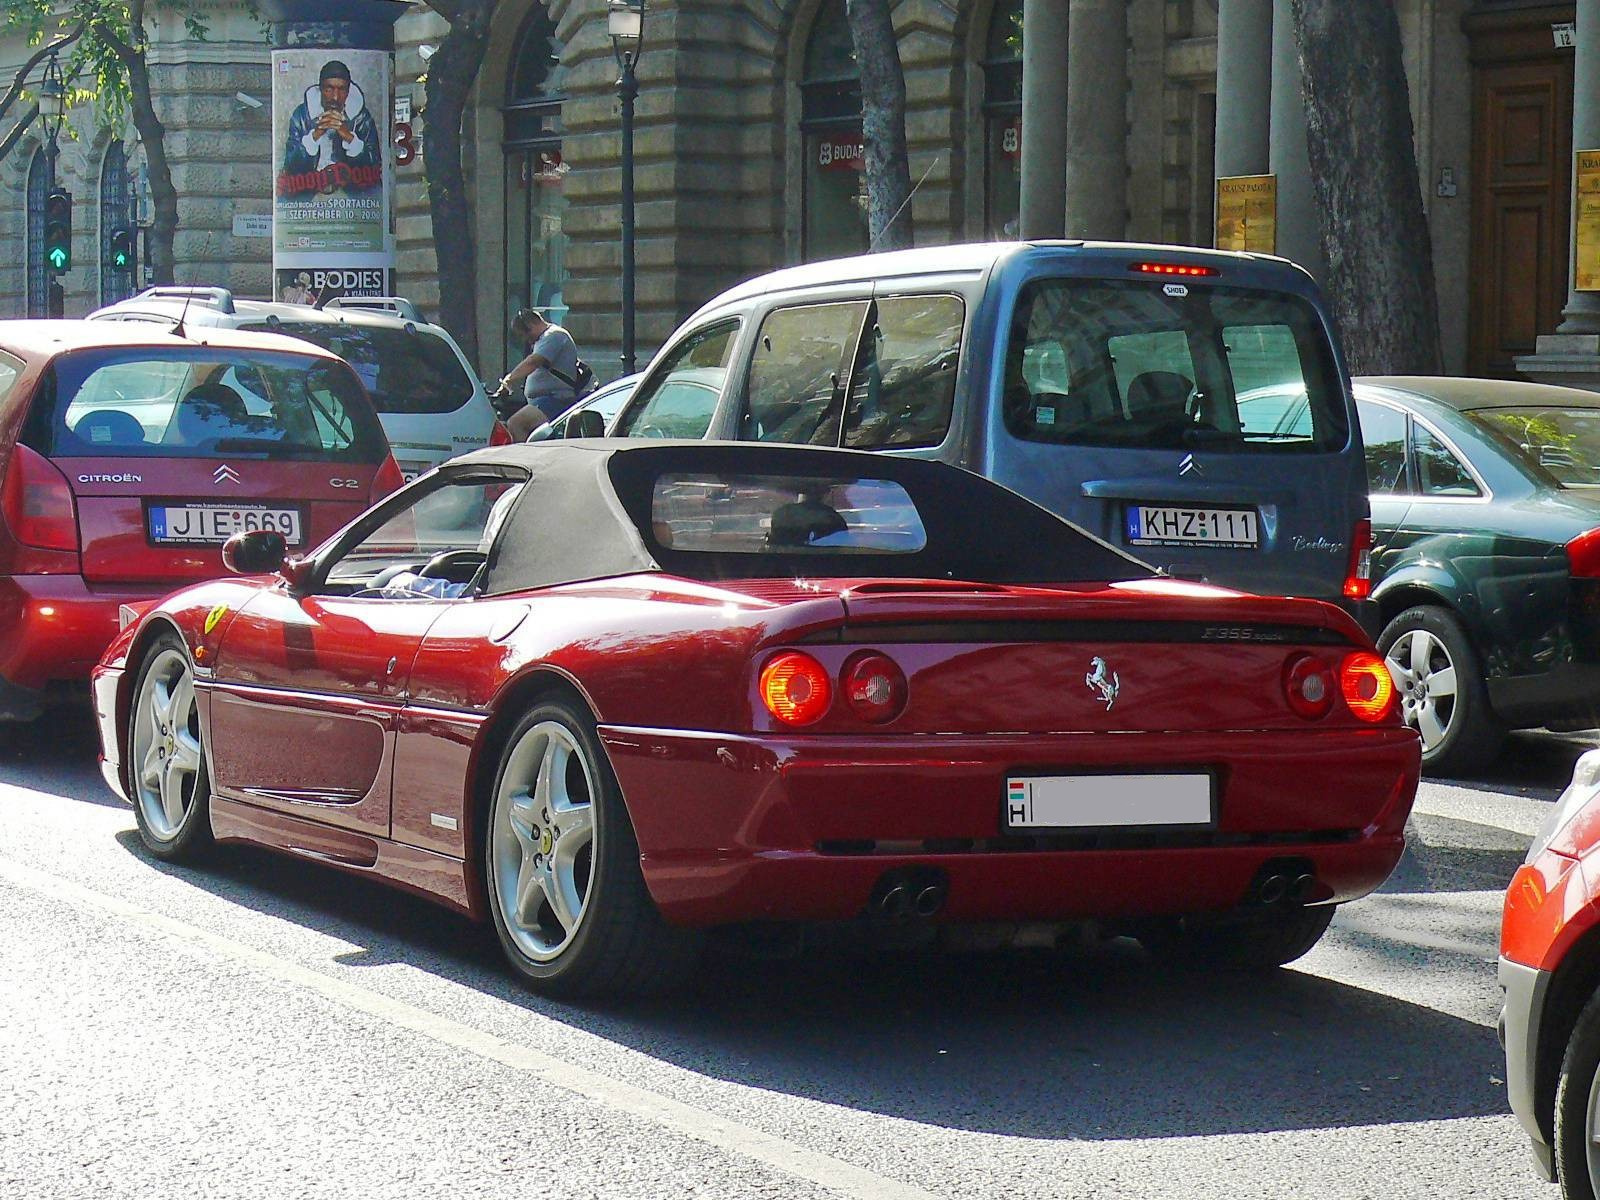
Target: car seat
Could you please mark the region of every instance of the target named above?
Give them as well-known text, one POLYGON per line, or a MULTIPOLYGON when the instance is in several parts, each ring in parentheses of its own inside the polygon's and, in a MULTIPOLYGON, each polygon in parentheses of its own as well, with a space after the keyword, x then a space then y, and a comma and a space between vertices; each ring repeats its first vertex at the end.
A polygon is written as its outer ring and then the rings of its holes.
POLYGON ((73 433, 79 440, 92 449, 103 447, 107 449, 145 445, 145 438, 143 427, 137 419, 127 412, 113 409, 93 410, 80 419, 73 428, 73 433))
POLYGON ((249 416, 244 400, 231 386, 218 383, 204 383, 191 390, 178 404, 167 440, 190 446, 202 446, 230 436, 246 434, 249 428, 249 416))
POLYGON ((1175 423, 1185 423, 1188 419, 1188 402, 1194 390, 1193 382, 1179 373, 1166 371, 1149 371, 1136 376, 1131 382, 1126 393, 1126 406, 1130 419, 1160 425, 1175 423))

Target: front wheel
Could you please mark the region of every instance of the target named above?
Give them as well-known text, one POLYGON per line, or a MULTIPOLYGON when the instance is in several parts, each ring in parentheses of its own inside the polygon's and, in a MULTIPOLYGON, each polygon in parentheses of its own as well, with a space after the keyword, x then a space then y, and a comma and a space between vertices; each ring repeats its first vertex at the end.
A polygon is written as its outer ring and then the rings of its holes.
POLYGON ((1138 936, 1152 955, 1192 967, 1236 971, 1259 971, 1273 969, 1297 960, 1311 950, 1327 931, 1335 911, 1331 904, 1310 907, 1272 908, 1249 912, 1188 917, 1138 936))
POLYGON ((1490 763, 1500 749, 1505 731, 1489 706, 1481 665, 1464 629, 1455 615, 1440 606, 1422 605, 1404 611, 1387 624, 1377 644, 1394 679, 1403 719, 1422 736, 1424 769, 1433 774, 1464 776, 1490 763))
POLYGON ((1595 995, 1581 1012, 1568 1042, 1557 1083, 1554 1120, 1554 1157, 1563 1200, 1594 1200, 1600 1192, 1600 994, 1595 995))
POLYGON ((485 875, 491 916, 508 963, 534 991, 567 998, 638 994, 664 990, 682 982, 694 959, 695 935, 666 925, 648 893, 639 864, 639 849, 620 791, 589 714, 560 701, 538 705, 517 723, 506 743, 496 777, 485 839, 485 875))
POLYGON ((163 634, 154 641, 142 662, 131 710, 128 745, 131 791, 140 838, 151 854, 166 861, 193 862, 202 859, 213 845, 209 811, 210 788, 204 741, 196 700, 192 664, 183 642, 173 633, 163 634))

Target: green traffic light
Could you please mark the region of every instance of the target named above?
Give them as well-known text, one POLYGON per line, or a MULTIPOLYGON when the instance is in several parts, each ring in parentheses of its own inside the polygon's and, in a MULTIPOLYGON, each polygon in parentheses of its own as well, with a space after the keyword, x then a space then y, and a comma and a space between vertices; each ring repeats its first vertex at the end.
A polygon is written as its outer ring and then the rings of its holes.
POLYGON ((119 269, 128 267, 128 254, 121 252, 117 252, 113 257, 113 265, 119 269))
POLYGON ((67 269, 68 253, 64 248, 58 246, 53 248, 49 251, 48 258, 51 266, 58 271, 67 269))

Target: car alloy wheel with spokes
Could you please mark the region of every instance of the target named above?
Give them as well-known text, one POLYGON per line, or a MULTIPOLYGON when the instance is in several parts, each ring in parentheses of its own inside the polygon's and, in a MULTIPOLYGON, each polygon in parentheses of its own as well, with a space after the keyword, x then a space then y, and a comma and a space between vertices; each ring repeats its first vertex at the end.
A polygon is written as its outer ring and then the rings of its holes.
POLYGON ((508 962, 531 988, 565 998, 634 995, 668 989, 682 982, 695 964, 698 934, 667 925, 645 887, 637 839, 592 716, 574 699, 538 703, 508 731, 481 826, 488 909, 508 962))
POLYGON ((1457 685, 1457 669, 1444 643, 1425 628, 1415 628, 1401 635, 1387 651, 1386 662, 1395 681, 1405 722, 1420 732, 1425 751, 1433 751, 1445 740, 1456 709, 1457 685))
POLYGON ((195 859, 211 842, 209 811, 209 785, 203 736, 195 692, 193 668, 183 643, 170 633, 157 639, 144 659, 130 716, 128 772, 140 835, 147 848, 160 857, 175 860, 195 859))
POLYGON ((1490 707, 1480 661, 1458 616, 1441 605, 1426 604, 1406 609, 1388 622, 1377 644, 1393 677, 1405 723, 1418 731, 1423 743, 1423 767, 1433 774, 1463 775, 1487 764, 1499 751, 1506 729, 1490 707))
POLYGON ((510 751, 497 788, 492 830, 492 865, 497 899, 505 926, 520 951, 535 962, 549 962, 562 954, 577 933, 587 911, 594 853, 593 784, 584 755, 572 732, 558 721, 543 721, 524 731, 510 751))

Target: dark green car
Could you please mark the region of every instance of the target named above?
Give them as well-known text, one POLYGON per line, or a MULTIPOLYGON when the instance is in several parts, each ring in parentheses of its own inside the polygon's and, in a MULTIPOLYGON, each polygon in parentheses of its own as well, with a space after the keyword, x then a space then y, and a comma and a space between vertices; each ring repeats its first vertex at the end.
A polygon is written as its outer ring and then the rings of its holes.
POLYGON ((1600 393, 1511 381, 1425 377, 1356 379, 1354 389, 1365 448, 1374 531, 1373 592, 1383 622, 1379 642, 1400 692, 1405 719, 1422 733, 1425 769, 1435 774, 1463 774, 1493 758, 1507 729, 1548 725, 1570 728, 1600 727, 1600 393))

